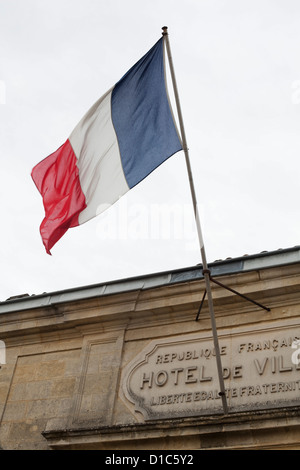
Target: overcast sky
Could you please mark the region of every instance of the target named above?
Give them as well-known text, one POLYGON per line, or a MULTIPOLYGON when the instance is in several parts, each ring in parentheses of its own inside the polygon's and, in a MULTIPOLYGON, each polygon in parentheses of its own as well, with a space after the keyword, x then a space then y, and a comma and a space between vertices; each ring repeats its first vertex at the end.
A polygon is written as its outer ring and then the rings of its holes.
POLYGON ((299 212, 300 142, 300 2, 295 0, 26 0, 0 0, 0 215, 1 219, 0 246, 0 301, 22 293, 37 294, 195 265, 201 262, 183 151, 176 154, 105 213, 79 227, 70 229, 52 250, 52 257, 46 254, 39 233, 39 227, 44 215, 42 199, 30 177, 32 167, 63 144, 77 123, 93 103, 119 80, 123 75, 161 37, 161 27, 167 24, 176 73, 208 261, 292 247, 299 244, 300 226, 299 212))

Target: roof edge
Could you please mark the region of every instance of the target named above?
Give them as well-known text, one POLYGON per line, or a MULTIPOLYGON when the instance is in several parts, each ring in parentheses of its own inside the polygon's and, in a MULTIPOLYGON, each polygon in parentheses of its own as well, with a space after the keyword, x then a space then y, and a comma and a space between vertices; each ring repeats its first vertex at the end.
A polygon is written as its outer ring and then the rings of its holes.
MULTIPOLYGON (((43 294, 18 296, 0 302, 0 314, 52 305, 65 302, 82 300, 89 298, 120 293, 126 292, 139 289, 145 290, 145 289, 194 280, 203 278, 202 269, 202 263, 195 266, 148 274, 79 287, 72 288, 43 294)), ((258 254, 246 255, 235 258, 228 258, 224 260, 217 260, 208 264, 213 276, 219 276, 244 272, 290 264, 294 264, 300 262, 300 245, 297 246, 273 251, 265 251, 258 254)))

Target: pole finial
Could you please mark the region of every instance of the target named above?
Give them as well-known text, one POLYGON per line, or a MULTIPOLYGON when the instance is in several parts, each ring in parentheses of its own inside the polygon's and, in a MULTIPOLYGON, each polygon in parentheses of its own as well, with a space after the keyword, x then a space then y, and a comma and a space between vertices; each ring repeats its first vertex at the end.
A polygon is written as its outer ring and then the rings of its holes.
POLYGON ((163 26, 162 29, 163 30, 162 34, 163 36, 168 35, 168 27, 167 26, 163 26))

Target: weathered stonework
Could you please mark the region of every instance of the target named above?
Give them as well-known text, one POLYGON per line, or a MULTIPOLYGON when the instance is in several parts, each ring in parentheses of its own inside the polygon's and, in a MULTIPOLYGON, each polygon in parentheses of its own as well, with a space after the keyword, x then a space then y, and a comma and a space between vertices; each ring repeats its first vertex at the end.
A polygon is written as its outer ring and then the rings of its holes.
MULTIPOLYGON (((183 335, 174 338, 153 341, 126 367, 121 380, 125 399, 134 404, 135 409, 143 414, 145 420, 210 415, 223 413, 213 343, 210 335, 199 333, 195 335, 183 335)), ((225 330, 219 335, 220 353, 222 361, 226 395, 231 412, 274 408, 280 406, 300 405, 300 361, 290 361, 293 352, 291 348, 299 343, 300 352, 300 324, 294 321, 277 322, 270 327, 255 326, 254 331, 248 327, 225 330)))
POLYGON ((270 313, 213 284, 213 294, 229 414, 224 416, 218 391, 218 384, 209 313, 205 303, 199 318, 195 321, 204 288, 204 282, 198 267, 161 275, 147 276, 110 284, 24 298, 0 303, 0 340, 5 342, 6 358, 0 369, 0 446, 4 449, 206 449, 228 448, 300 449, 300 367, 297 354, 297 342, 300 338, 300 267, 299 248, 246 259, 247 269, 235 268, 241 260, 233 260, 212 264, 212 270, 222 275, 222 282, 270 308, 270 313))

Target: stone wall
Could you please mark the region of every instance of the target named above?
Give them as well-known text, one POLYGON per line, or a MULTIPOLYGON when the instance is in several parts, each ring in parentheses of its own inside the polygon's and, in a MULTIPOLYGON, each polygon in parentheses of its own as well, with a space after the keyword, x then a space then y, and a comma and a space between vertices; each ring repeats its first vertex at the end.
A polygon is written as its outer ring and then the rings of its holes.
POLYGON ((300 374, 300 368, 288 361, 293 351, 291 341, 300 335, 300 262, 284 266, 264 268, 223 276, 221 281, 271 308, 270 313, 218 286, 212 286, 220 344, 225 348, 223 353, 225 384, 228 390, 229 415, 223 416, 220 400, 212 395, 218 391, 213 351, 209 312, 205 303, 198 321, 195 320, 204 289, 203 280, 193 280, 145 289, 137 289, 38 307, 11 311, 1 313, 0 337, 6 344, 6 363, 0 368, 0 445, 5 449, 147 449, 250 448, 300 448, 300 391, 296 389, 300 374), (276 339, 283 341, 281 349, 261 351, 259 344, 276 339), (194 354, 194 358, 179 356, 188 353, 194 354), (209 359, 205 358, 206 350, 212 351, 209 359), (210 402, 203 393, 212 393, 210 402), (268 384, 269 390, 264 394, 263 386, 268 384), (241 394, 239 401, 234 396, 235 392, 241 394), (277 385, 293 383, 297 385, 277 385))

